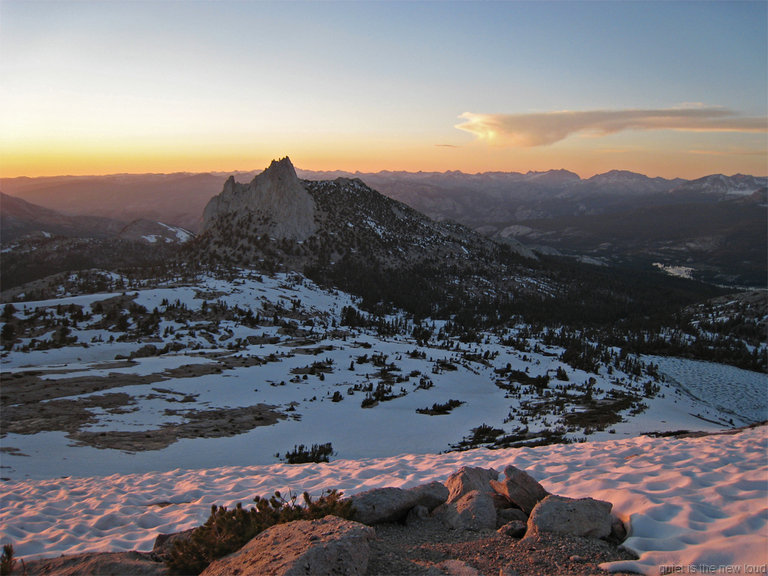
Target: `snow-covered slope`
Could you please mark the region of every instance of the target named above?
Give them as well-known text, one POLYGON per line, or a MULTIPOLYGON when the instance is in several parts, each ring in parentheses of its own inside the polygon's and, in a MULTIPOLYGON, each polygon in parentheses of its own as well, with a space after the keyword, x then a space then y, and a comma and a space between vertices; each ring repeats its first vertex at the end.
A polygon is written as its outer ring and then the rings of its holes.
MULTIPOLYGON (((202 277, 196 284, 17 303, 11 320, 17 335, 13 350, 3 353, 3 428, 0 477, 13 479, 97 475, 274 462, 297 444, 331 443, 338 458, 388 457, 402 452, 429 453, 481 445, 505 446, 618 438, 656 431, 714 430, 756 422, 765 410, 764 375, 735 369, 702 381, 700 366, 694 383, 676 371, 666 382, 654 364, 607 348, 591 369, 569 356, 564 348, 529 332, 526 326, 481 335, 472 343, 450 336, 444 321, 417 324, 402 314, 372 319, 358 311, 353 296, 324 290, 298 275, 262 276, 245 272, 230 280, 202 277), (727 377, 730 393, 724 394, 718 383, 727 377)), ((678 367, 693 364, 679 359, 678 367)))
POLYGON ((325 489, 338 488, 349 494, 376 487, 393 486, 409 487, 433 480, 442 481, 461 466, 492 467, 499 471, 509 464, 528 470, 550 492, 572 497, 592 497, 614 502, 614 512, 631 526, 626 546, 639 554, 639 560, 606 564, 602 567, 611 571, 632 571, 655 576, 670 568, 692 573, 763 573, 768 562, 768 491, 767 430, 765 426, 740 432, 695 438, 636 438, 580 444, 489 451, 484 449, 436 455, 400 454, 392 457, 334 461, 328 464, 244 466, 191 471, 175 470, 164 472, 92 478, 70 478, 6 483, 0 498, 0 542, 13 542, 18 556, 46 556, 87 551, 150 550, 156 534, 188 529, 204 522, 213 504, 231 506, 238 502, 248 503, 256 495, 268 495, 277 490, 319 494, 325 489))
POLYGON ((14 333, 12 348, 1 353, 3 432, 0 438, 0 541, 13 543, 19 556, 53 555, 90 550, 149 549, 156 534, 188 528, 203 522, 212 504, 230 504, 287 488, 318 493, 327 487, 353 492, 377 486, 412 485, 433 479, 443 480, 461 465, 525 467, 553 493, 609 499, 633 528, 627 545, 642 554, 638 562, 609 567, 658 574, 660 564, 751 565, 765 562, 767 476, 765 427, 735 434, 683 439, 654 439, 640 434, 688 429, 714 432, 760 420, 766 412, 765 375, 683 359, 635 358, 615 349, 598 349, 595 356, 573 356, 573 347, 557 344, 558 334, 535 333, 526 324, 461 341, 445 322, 416 322, 402 313, 373 318, 359 310, 359 301, 346 293, 324 290, 298 274, 259 275, 245 270, 226 279, 204 276, 184 285, 176 279, 144 288, 117 274, 73 276, 58 296, 49 301, 19 302, 3 310, 0 331, 14 333), (297 445, 329 442, 335 453, 330 464, 288 465, 279 458, 297 445), (452 448, 497 445, 500 450, 474 449, 441 453, 452 448), (109 293, 85 294, 87 286, 106 286, 109 293), (569 442, 534 448, 540 442, 569 442))
POLYGON ((119 232, 118 237, 125 240, 133 240, 142 241, 150 244, 163 243, 167 244, 188 242, 194 238, 194 233, 177 226, 172 226, 162 222, 139 219, 133 221, 127 225, 119 232))
POLYGON ((739 174, 728 176, 721 174, 715 174, 687 182, 671 190, 671 194, 689 194, 693 192, 712 196, 721 199, 726 199, 730 197, 749 196, 768 185, 768 178, 739 174))

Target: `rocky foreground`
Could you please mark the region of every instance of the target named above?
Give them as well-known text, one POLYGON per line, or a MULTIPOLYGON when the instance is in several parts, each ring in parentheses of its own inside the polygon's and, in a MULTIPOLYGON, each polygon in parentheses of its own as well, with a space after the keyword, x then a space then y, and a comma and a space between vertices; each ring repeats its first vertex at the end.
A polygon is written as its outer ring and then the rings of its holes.
MULTIPOLYGON (((573 499, 550 494, 524 470, 508 466, 501 477, 496 470, 464 466, 444 483, 432 482, 408 489, 378 488, 353 495, 354 521, 328 516, 319 520, 305 520, 276 525, 262 532, 237 552, 211 563, 202 576, 249 575, 435 575, 473 576, 478 575, 528 576, 551 574, 585 575, 600 572, 600 563, 636 557, 619 545, 628 535, 622 522, 611 513, 612 503, 589 498, 573 499)), ((165 562, 174 541, 190 537, 188 532, 159 536, 151 553, 129 552, 86 554, 29 562, 22 567, 28 575, 117 574, 135 576, 169 575, 165 562)))

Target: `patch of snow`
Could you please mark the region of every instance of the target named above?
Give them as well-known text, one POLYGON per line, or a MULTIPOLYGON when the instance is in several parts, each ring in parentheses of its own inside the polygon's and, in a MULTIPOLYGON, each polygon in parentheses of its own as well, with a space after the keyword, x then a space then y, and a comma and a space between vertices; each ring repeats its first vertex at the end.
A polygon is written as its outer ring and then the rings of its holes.
POLYGON ((192 239, 193 237, 192 233, 182 228, 178 227, 170 226, 162 222, 157 222, 159 224, 175 234, 176 237, 179 242, 184 243, 192 239))
POLYGON ((678 277, 686 279, 692 279, 695 269, 690 267, 665 265, 661 263, 655 262, 653 266, 666 273, 671 276, 678 277))

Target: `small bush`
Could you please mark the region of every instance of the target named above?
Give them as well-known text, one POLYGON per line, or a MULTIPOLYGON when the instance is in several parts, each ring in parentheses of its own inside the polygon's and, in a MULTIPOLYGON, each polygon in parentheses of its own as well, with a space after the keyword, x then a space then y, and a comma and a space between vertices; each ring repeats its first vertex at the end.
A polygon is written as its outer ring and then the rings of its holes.
POLYGON ((481 445, 493 444, 498 438, 504 434, 504 430, 499 428, 495 428, 484 423, 477 427, 472 429, 471 434, 465 437, 457 444, 450 447, 455 450, 465 450, 478 447, 481 445))
POLYGON ((444 415, 450 413, 455 408, 465 403, 455 399, 451 399, 447 402, 442 404, 434 403, 431 408, 421 408, 416 410, 417 413, 431 415, 444 415))
POLYGON ((12 544, 4 544, 2 552, 0 556, 0 576, 9 576, 13 572, 16 562, 17 561, 13 558, 14 552, 12 544))
POLYGON ((306 491, 303 495, 304 505, 297 504, 297 495, 290 494, 286 500, 278 491, 269 499, 256 496, 254 500, 256 506, 246 510, 240 503, 232 510, 214 505, 209 518, 206 523, 193 530, 189 539, 175 541, 166 562, 172 574, 199 574, 213 561, 236 551, 261 532, 274 525, 299 520, 311 520, 333 515, 350 520, 354 512, 351 501, 342 499, 342 492, 332 490, 324 493, 318 500, 312 500, 306 491))
POLYGON ((328 462, 333 453, 333 448, 331 442, 323 444, 313 444, 309 449, 302 444, 295 446, 292 451, 286 452, 285 457, 286 462, 290 464, 297 464, 313 462, 317 463, 324 462, 328 462))

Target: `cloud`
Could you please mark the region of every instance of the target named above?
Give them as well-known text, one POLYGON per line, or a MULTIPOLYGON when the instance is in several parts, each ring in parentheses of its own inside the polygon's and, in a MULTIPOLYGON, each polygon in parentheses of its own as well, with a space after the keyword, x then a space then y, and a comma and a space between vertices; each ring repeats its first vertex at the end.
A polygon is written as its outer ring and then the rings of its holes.
POLYGON ((474 134, 478 139, 498 144, 519 147, 533 147, 553 144, 577 133, 595 136, 602 136, 628 130, 662 130, 722 132, 768 132, 768 119, 757 117, 741 117, 727 109, 719 107, 695 106, 661 109, 601 110, 583 111, 563 111, 522 114, 479 114, 468 112, 460 116, 465 122, 454 127, 474 134))
POLYGON ((691 149, 686 151, 690 154, 716 156, 765 156, 765 150, 763 149, 728 148, 724 150, 700 149, 691 149))

